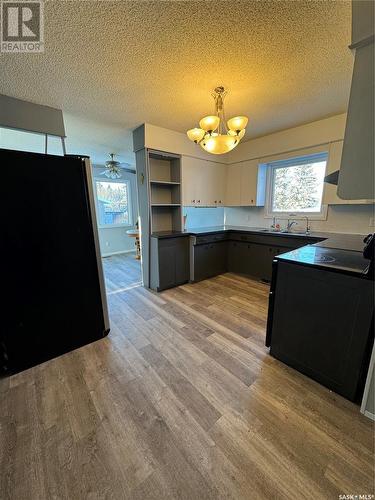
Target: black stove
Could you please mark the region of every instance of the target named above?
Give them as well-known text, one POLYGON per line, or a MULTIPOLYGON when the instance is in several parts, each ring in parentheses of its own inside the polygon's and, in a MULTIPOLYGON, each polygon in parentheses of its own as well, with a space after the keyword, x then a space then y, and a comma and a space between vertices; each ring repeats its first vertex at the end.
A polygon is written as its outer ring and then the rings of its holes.
POLYGON ((364 258, 362 252, 321 247, 313 245, 308 245, 286 253, 276 256, 277 259, 280 260, 298 263, 304 265, 331 269, 331 270, 351 273, 355 274, 364 275, 368 268, 370 261, 364 258))

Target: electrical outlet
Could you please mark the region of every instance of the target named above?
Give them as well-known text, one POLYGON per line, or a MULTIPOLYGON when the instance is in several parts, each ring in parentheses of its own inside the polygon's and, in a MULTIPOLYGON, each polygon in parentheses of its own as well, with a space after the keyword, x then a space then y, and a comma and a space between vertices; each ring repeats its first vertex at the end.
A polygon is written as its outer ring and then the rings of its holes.
POLYGON ((110 245, 108 241, 105 242, 106 247, 109 247, 110 245))
POLYGON ((375 217, 371 217, 369 221, 369 227, 375 227, 375 217))

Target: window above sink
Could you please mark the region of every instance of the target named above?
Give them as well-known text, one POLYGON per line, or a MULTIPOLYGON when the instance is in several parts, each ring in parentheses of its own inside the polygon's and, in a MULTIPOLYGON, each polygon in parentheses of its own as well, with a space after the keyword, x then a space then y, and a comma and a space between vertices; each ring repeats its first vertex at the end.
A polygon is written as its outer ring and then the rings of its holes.
POLYGON ((322 203, 323 197, 324 180, 328 155, 327 151, 320 153, 301 156, 273 162, 267 164, 267 179, 266 212, 267 216, 279 218, 299 218, 308 217, 312 219, 326 219, 327 207, 322 203))

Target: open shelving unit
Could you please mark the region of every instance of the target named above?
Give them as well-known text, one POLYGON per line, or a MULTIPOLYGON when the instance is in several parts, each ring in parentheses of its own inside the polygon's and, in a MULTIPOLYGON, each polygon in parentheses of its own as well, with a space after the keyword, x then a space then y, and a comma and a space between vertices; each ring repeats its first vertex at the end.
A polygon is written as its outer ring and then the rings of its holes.
POLYGON ((180 156, 156 151, 148 151, 150 207, 150 226, 151 233, 161 231, 181 231, 182 227, 181 180, 181 161, 180 156))
POLYGON ((188 257, 188 236, 183 238, 157 238, 155 233, 162 232, 174 233, 181 232, 183 227, 182 206, 182 163, 180 155, 153 149, 149 145, 152 140, 147 136, 146 125, 144 124, 133 130, 133 144, 136 160, 137 184, 142 266, 142 278, 144 286, 157 290, 166 288, 170 282, 183 284, 187 279, 184 266, 188 257), (161 260, 167 264, 162 266, 164 275, 159 274, 161 260), (179 272, 184 267, 184 273, 179 272))

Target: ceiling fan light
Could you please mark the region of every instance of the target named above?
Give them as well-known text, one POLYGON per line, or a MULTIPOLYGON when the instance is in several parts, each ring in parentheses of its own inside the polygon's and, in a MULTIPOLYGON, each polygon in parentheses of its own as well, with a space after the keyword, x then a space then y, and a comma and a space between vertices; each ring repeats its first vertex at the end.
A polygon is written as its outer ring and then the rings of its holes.
POLYGON ((248 118, 245 116, 238 116, 230 119, 227 123, 228 128, 233 131, 241 131, 246 128, 248 122, 248 118))
POLYGON ((219 117, 215 115, 211 115, 205 117, 200 120, 199 124, 200 128, 208 132, 212 132, 212 131, 216 130, 219 125, 220 121, 219 117))
POLYGON ((202 140, 205 134, 205 131, 200 128, 194 128, 187 131, 187 135, 190 140, 195 142, 198 143, 202 140))

